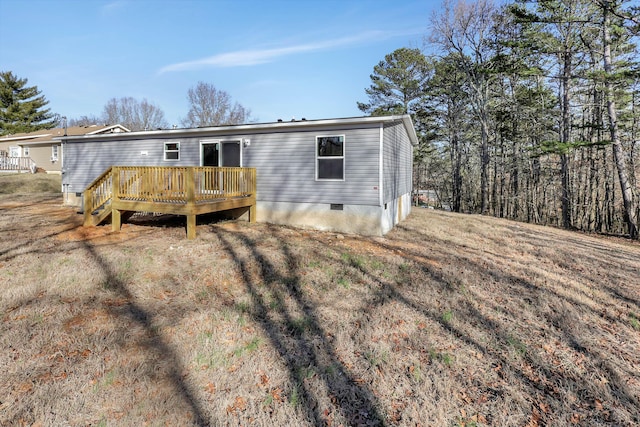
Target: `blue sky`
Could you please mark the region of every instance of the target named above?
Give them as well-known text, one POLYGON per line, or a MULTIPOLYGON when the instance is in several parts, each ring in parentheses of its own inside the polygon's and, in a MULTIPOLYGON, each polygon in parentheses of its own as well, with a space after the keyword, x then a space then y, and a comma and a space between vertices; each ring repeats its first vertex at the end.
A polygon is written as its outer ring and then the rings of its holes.
POLYGON ((162 108, 169 124, 178 124, 188 111, 187 90, 201 80, 231 94, 233 100, 250 109, 253 118, 261 122, 295 118, 314 119, 361 116, 355 102, 368 100, 363 89, 369 86, 373 67, 389 53, 400 47, 422 48, 432 10, 440 6, 440 0, 261 0, 212 1, 132 0, 97 1, 89 0, 0 0, 0 70, 9 71, 37 86, 49 101, 52 111, 71 118, 87 115, 100 115, 108 99, 130 96, 140 100, 144 98, 162 108))

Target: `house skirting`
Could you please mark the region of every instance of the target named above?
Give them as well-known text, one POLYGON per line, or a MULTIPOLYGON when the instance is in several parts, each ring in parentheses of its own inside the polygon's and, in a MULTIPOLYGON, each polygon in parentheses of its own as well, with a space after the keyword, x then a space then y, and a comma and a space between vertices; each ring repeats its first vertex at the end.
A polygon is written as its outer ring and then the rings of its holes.
POLYGON ((393 228, 397 224, 408 216, 411 210, 411 194, 407 193, 390 202, 386 203, 382 211, 383 213, 381 221, 382 234, 385 234, 393 228))
POLYGON ((66 206, 81 208, 82 208, 83 204, 82 196, 81 193, 78 194, 74 192, 70 192, 66 191, 63 190, 63 204, 66 206))
MULTIPOLYGON (((411 211, 411 194, 406 194, 382 206, 325 204, 326 203, 300 203, 257 201, 256 208, 256 221, 305 228, 336 232, 375 236, 382 236, 392 229, 395 225, 406 218, 411 211)), ((64 204, 81 207, 82 197, 76 197, 75 193, 67 193, 64 204)), ((246 219, 246 209, 241 209, 236 212, 230 212, 231 217, 246 219)))
POLYGON ((257 201, 256 212, 256 221, 265 222, 328 231, 366 235, 380 236, 386 234, 396 224, 407 216, 411 208, 411 199, 409 193, 384 206, 350 205, 338 205, 311 203, 296 203, 257 201))

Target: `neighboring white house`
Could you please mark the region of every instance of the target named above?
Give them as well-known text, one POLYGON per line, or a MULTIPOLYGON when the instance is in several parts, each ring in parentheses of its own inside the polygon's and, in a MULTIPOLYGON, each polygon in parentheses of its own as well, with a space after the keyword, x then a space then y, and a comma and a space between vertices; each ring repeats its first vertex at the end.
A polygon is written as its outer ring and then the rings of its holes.
POLYGON ((407 216, 411 208, 413 148, 418 142, 410 115, 306 120, 187 129, 174 129, 124 133, 58 137, 65 155, 62 167, 62 182, 66 201, 80 206, 82 193, 89 184, 111 166, 230 166, 255 167, 257 174, 256 215, 258 221, 372 235, 382 235, 407 216))

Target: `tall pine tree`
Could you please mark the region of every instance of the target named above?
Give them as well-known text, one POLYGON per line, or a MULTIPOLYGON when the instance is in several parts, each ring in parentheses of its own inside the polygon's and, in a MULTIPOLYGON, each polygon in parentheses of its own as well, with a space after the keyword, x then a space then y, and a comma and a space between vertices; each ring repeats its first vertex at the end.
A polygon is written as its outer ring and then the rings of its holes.
POLYGON ((375 116, 416 113, 420 100, 424 93, 426 83, 433 69, 432 65, 419 49, 400 48, 385 56, 385 60, 374 67, 374 73, 370 77, 372 82, 370 87, 364 90, 369 97, 369 103, 358 102, 358 107, 362 112, 375 116))
POLYGON ((49 103, 36 86, 27 87, 27 79, 20 79, 10 72, 0 72, 0 135, 14 134, 39 130, 53 128, 57 122, 56 114, 51 113, 50 109, 43 108, 49 103))

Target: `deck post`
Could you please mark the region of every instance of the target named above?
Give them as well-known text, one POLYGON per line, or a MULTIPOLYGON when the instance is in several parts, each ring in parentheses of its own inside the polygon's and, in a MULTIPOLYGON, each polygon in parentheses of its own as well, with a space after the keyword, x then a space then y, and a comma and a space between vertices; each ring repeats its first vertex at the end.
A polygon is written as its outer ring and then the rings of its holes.
POLYGON ((112 231, 119 231, 121 228, 121 211, 114 207, 116 203, 119 199, 120 181, 120 169, 117 167, 112 167, 112 207, 111 211, 112 223, 112 231))
POLYGON ((119 231, 121 228, 121 211, 117 209, 112 209, 111 213, 112 219, 112 231, 119 231))
POLYGON ((83 209, 84 221, 83 226, 89 226, 93 225, 92 214, 92 207, 93 203, 92 196, 92 190, 85 190, 83 194, 83 209))
POLYGON ((249 208, 249 222, 256 222, 256 214, 257 210, 256 193, 257 189, 256 182, 256 169, 254 168, 250 170, 250 183, 249 187, 251 191, 251 198, 252 202, 249 208))
POLYGON ((196 208, 195 191, 195 177, 196 169, 189 166, 186 170, 186 183, 187 207, 187 239, 195 239, 196 235, 196 216, 195 212, 196 208))
POLYGON ((249 222, 254 223, 256 222, 256 204, 255 199, 249 208, 249 222))
POLYGON ((195 239, 196 237, 196 216, 195 214, 191 214, 186 216, 187 218, 187 238, 190 239, 195 239))

